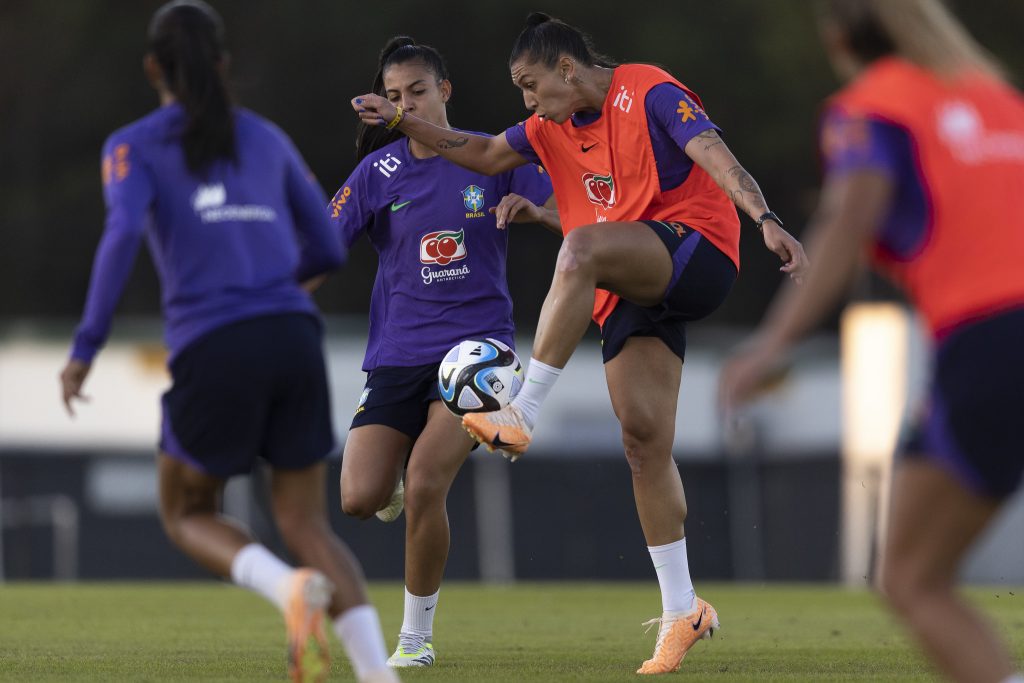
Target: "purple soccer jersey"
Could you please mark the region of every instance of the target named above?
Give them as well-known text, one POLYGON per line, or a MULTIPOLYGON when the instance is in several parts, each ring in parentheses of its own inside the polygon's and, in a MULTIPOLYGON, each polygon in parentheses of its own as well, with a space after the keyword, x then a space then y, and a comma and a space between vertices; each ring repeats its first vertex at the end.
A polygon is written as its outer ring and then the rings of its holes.
POLYGON ((364 231, 380 257, 370 305, 370 331, 363 368, 366 372, 382 366, 413 366, 439 362, 447 351, 464 339, 490 336, 513 345, 512 304, 506 280, 506 258, 509 230, 497 230, 495 216, 488 211, 509 193, 519 194, 540 206, 552 195, 550 179, 541 168, 530 164, 495 176, 484 176, 439 158, 417 159, 409 152, 407 139, 403 138, 366 156, 330 202, 328 212, 348 248, 364 231))
POLYGON ((299 312, 317 315, 316 307, 298 282, 336 267, 344 260, 344 248, 322 208, 326 198, 285 134, 271 123, 247 110, 235 110, 237 163, 217 160, 199 177, 188 172, 180 139, 186 115, 178 104, 159 109, 111 135, 104 145, 102 170, 107 211, 106 225, 96 254, 82 321, 75 334, 71 356, 90 363, 109 335, 113 314, 145 234, 160 281, 166 343, 173 357, 203 334, 230 322, 274 313, 299 312))
MULTIPOLYGON (((661 83, 649 91, 645 100, 645 108, 650 136, 661 190, 666 191, 676 188, 686 180, 694 164, 684 150, 686 144, 695 136, 707 130, 720 130, 686 92, 671 83, 661 83), (685 120, 677 113, 683 103, 688 105, 689 116, 685 120)), ((508 128, 505 132, 507 142, 516 152, 533 163, 541 163, 528 138, 523 124, 508 128)), ((583 127, 599 119, 599 112, 572 115, 574 126, 583 127)))

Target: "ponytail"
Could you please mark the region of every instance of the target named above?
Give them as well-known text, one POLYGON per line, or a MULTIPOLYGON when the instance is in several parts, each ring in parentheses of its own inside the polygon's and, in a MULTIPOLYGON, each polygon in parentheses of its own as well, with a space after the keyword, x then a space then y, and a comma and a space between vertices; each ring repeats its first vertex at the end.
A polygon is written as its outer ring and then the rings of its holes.
POLYGON ((582 65, 609 68, 619 66, 616 61, 596 51, 590 37, 574 27, 540 12, 533 12, 527 17, 526 26, 515 41, 509 60, 509 67, 524 57, 530 63, 539 63, 550 69, 556 66, 560 57, 566 55, 582 65))
MULTIPOLYGON (((393 65, 416 61, 420 61, 433 74, 438 82, 449 79, 447 67, 443 58, 435 48, 425 45, 418 45, 414 39, 408 36, 397 36, 390 39, 379 54, 378 69, 375 75, 372 88, 372 93, 385 97, 384 72, 393 65)), ((389 130, 380 125, 370 125, 360 121, 357 125, 356 152, 357 160, 361 160, 369 154, 403 137, 402 133, 396 129, 389 130)))
POLYGON ((221 71, 225 55, 223 23, 218 14, 202 0, 176 0, 161 7, 154 16, 149 31, 150 50, 161 68, 167 86, 186 112, 187 121, 181 138, 187 167, 192 173, 199 173, 217 159, 237 160, 232 103, 221 71))

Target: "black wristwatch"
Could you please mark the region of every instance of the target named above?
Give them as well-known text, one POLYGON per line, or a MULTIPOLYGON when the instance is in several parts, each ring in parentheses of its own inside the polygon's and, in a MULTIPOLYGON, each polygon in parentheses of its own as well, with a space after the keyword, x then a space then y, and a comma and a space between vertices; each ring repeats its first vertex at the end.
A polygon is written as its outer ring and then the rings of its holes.
POLYGON ((775 222, 781 227, 785 226, 784 225, 780 218, 772 211, 768 211, 760 216, 756 221, 756 225, 759 231, 763 231, 763 223, 768 220, 771 220, 775 222))

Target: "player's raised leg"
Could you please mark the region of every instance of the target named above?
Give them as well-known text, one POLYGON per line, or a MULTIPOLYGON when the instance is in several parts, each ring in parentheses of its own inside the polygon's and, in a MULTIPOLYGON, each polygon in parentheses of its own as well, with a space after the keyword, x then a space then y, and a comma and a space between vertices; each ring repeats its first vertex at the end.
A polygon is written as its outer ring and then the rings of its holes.
POLYGON ((713 607, 695 595, 689 571, 684 525, 687 510, 683 486, 672 452, 682 361, 659 337, 629 337, 620 353, 605 364, 606 376, 613 407, 621 424, 623 444, 631 472, 637 510, 659 582, 663 609, 662 616, 647 624, 659 623, 659 632, 653 657, 643 663, 638 673, 665 673, 676 670, 691 647, 701 638, 709 638, 718 627, 718 617, 713 607))
POLYGON ((543 306, 523 389, 509 406, 493 413, 470 413, 463 418, 464 427, 481 443, 513 453, 523 453, 527 448, 543 402, 586 331, 592 316, 596 287, 602 287, 642 306, 655 305, 664 299, 673 271, 672 259, 661 240, 645 224, 632 222, 611 222, 577 228, 566 235, 558 255, 553 280, 543 306))
POLYGON ((399 494, 405 462, 412 447, 414 439, 398 429, 382 424, 367 424, 350 428, 345 445, 340 483, 342 511, 347 515, 364 520, 388 510, 382 521, 395 521, 404 506, 404 490, 399 494))

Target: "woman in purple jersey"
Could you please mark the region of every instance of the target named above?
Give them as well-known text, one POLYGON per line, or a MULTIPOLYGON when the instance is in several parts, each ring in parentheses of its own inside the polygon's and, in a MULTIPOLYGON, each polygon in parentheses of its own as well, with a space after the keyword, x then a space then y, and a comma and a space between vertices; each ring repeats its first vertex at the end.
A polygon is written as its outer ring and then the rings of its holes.
MULTIPOLYGON (((511 221, 539 222, 559 233, 557 212, 543 206, 553 195, 547 175, 533 165, 489 178, 451 164, 426 147, 391 130, 360 125, 357 146, 360 163, 332 200, 329 210, 348 246, 365 233, 379 254, 379 266, 371 302, 370 333, 363 369, 369 374, 345 444, 341 477, 342 507, 347 515, 391 521, 406 509, 405 612, 398 645, 389 662, 392 666, 431 666, 435 661, 432 626, 450 543, 445 497, 474 443, 440 401, 437 369, 446 352, 464 339, 492 337, 512 346, 513 328, 505 271, 508 231, 496 229, 511 221), (449 249, 436 248, 444 238, 449 249)), ((381 53, 373 90, 438 126, 449 127, 445 105, 453 92, 445 64, 437 50, 400 36, 389 41, 381 53)))
POLYGON ((158 9, 150 26, 145 72, 160 97, 161 108, 113 134, 106 143, 102 162, 107 222, 97 253, 82 322, 75 335, 71 356, 61 375, 63 399, 70 413, 109 330, 113 311, 125 285, 143 236, 147 237, 161 283, 172 386, 163 398, 163 428, 158 459, 160 516, 170 540, 205 568, 263 595, 283 612, 288 633, 289 673, 294 681, 322 681, 329 672, 329 653, 324 630, 325 610, 362 683, 398 681, 387 663, 377 612, 369 605, 360 567, 343 542, 332 533, 326 514, 326 458, 333 445, 319 316, 299 282, 338 267, 345 253, 322 209, 325 197, 282 131, 250 112, 232 107, 224 81, 226 61, 222 20, 206 3, 180 0, 158 9), (219 503, 227 478, 250 471, 258 455, 270 462, 273 514, 289 551, 305 568, 293 569, 256 541, 249 532, 219 513, 219 503))

